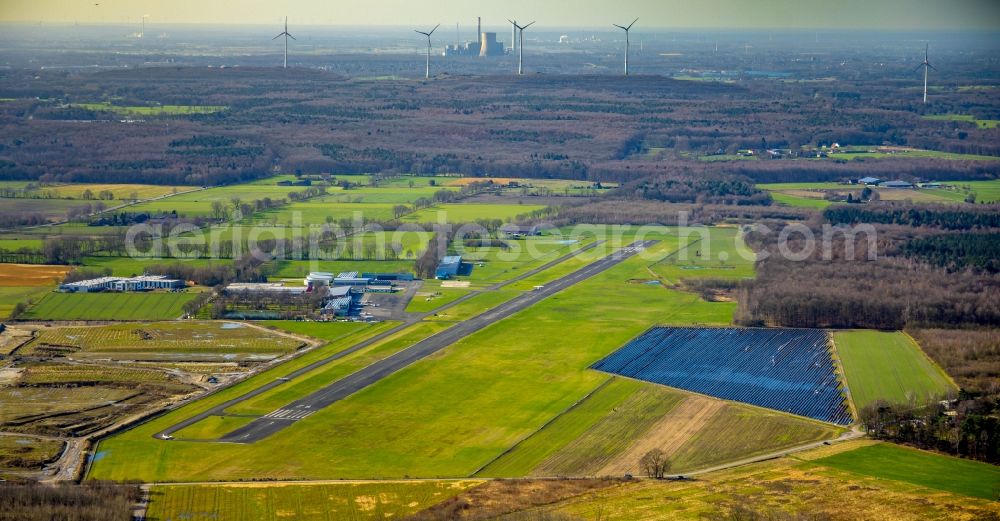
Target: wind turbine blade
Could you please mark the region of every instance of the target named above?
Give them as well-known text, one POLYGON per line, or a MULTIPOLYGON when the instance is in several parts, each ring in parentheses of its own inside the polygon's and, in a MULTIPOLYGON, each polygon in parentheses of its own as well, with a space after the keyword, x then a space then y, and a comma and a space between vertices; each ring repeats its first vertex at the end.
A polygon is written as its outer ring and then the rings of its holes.
POLYGON ((932 65, 928 63, 926 63, 927 67, 928 67, 933 70, 937 71, 938 69, 932 65))
POLYGON ((919 70, 926 65, 924 64, 926 63, 921 63, 914 68, 912 72, 915 72, 919 70))
POLYGON ((521 30, 523 30, 527 28, 536 23, 537 22, 533 21, 528 24, 522 27, 521 30))
POLYGON ((275 40, 281 37, 282 35, 283 37, 285 33, 282 33, 271 39, 274 40, 275 40))
POLYGON ((626 30, 630 30, 633 25, 638 21, 639 17, 638 17, 630 24, 626 30))
POLYGON ((422 35, 430 37, 429 36, 429 34, 418 30, 414 30, 414 32, 415 32, 422 35))
POLYGON ((428 37, 434 33, 440 26, 440 24, 438 24, 428 33, 428 37))
POLYGON ((629 30, 625 27, 617 24, 611 24, 614 26, 620 29, 625 30, 629 30))

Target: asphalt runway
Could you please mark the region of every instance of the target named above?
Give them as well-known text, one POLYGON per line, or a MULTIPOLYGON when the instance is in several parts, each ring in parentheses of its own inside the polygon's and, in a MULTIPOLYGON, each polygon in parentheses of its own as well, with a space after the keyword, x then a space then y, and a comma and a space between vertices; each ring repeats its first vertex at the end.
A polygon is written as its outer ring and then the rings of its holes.
MULTIPOLYGON (((494 323, 520 311, 560 291, 608 269, 658 241, 639 241, 531 292, 527 292, 483 313, 423 340, 410 347, 372 364, 309 395, 257 419, 217 440, 222 442, 251 443, 261 440, 301 419, 378 381, 494 323)), ((270 382, 247 393, 185 420, 155 435, 158 439, 172 439, 174 433, 209 416, 224 415, 226 409, 242 401, 264 393, 318 367, 364 348, 411 325, 419 318, 415 318, 336 354, 302 368, 281 379, 270 382)), ((586 250, 582 250, 563 257, 496 287, 501 287, 539 272, 586 250)), ((466 298, 451 303, 455 305, 466 298)))

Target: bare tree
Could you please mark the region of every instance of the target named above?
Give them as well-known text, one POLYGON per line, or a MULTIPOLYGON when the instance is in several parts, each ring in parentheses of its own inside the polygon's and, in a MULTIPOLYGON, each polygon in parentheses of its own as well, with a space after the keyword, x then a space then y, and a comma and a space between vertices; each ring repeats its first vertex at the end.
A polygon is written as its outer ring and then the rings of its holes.
POLYGON ((663 479, 672 466, 665 452, 660 449, 652 449, 643 456, 639 462, 641 466, 646 473, 648 477, 658 479, 663 479))

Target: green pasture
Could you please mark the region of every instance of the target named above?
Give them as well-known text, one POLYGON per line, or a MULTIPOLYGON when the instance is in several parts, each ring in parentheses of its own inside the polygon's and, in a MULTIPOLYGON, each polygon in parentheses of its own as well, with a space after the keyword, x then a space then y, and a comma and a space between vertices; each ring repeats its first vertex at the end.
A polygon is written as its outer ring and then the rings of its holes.
POLYGON ((173 320, 183 315, 183 305, 194 298, 196 293, 189 291, 177 293, 65 293, 51 292, 30 308, 22 318, 34 320, 173 320))
POLYGON ((520 215, 528 214, 546 207, 541 205, 493 204, 442 204, 420 210, 404 217, 402 222, 423 223, 436 223, 440 222, 455 223, 469 223, 485 219, 489 220, 498 219, 505 221, 511 220, 520 215))
POLYGON ((1000 467, 985 463, 936 454, 887 443, 878 443, 813 461, 813 463, 883 480, 900 481, 934 489, 980 498, 994 500, 1000 499, 1000 467))
POLYGON ((861 408, 878 400, 900 403, 926 402, 956 391, 954 385, 941 369, 923 353, 919 346, 908 336, 900 332, 889 332, 858 330, 834 332, 833 336, 845 373, 850 391, 856 407, 861 408))
POLYGON ((979 129, 996 129, 1000 124, 1000 120, 995 120, 991 119, 983 120, 978 119, 974 116, 966 114, 941 114, 939 115, 927 115, 923 116, 924 119, 938 121, 955 121, 975 124, 979 129))
POLYGON ((108 111, 124 116, 169 116, 184 115, 207 114, 223 111, 229 108, 225 106, 170 105, 132 106, 127 106, 115 105, 109 102, 103 102, 99 103, 77 103, 71 104, 71 106, 94 111, 108 111))

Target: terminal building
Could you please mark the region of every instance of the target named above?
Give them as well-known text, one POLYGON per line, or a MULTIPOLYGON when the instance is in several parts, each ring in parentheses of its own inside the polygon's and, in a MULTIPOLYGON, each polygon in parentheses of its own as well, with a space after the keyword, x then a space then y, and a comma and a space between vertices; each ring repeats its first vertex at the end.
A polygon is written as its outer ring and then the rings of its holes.
POLYGON ((69 292, 91 292, 114 291, 120 292, 137 291, 147 291, 159 289, 182 289, 186 287, 185 281, 177 279, 172 279, 159 275, 146 275, 134 277, 103 277, 62 284, 58 287, 60 291, 69 292))

